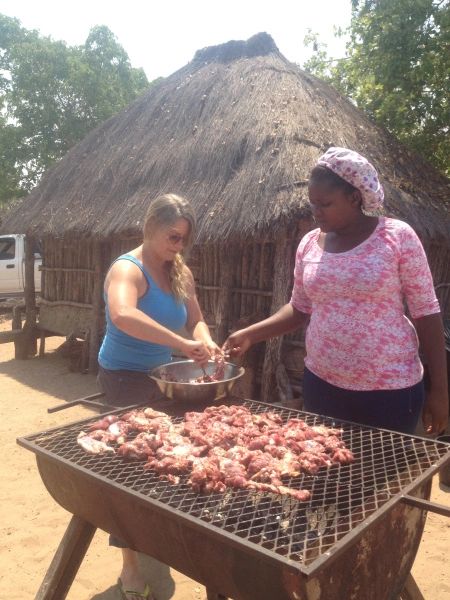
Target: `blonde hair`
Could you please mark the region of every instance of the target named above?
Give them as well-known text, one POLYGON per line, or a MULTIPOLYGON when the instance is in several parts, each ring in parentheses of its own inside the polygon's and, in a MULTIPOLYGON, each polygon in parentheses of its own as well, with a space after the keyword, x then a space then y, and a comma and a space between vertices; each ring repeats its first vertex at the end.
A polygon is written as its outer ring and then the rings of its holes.
POLYGON ((175 297, 179 302, 183 302, 188 296, 188 280, 185 265, 185 257, 192 245, 195 233, 196 223, 194 212, 189 202, 184 198, 174 194, 165 194, 158 197, 151 202, 146 214, 143 229, 144 239, 150 238, 153 232, 160 227, 166 227, 174 224, 178 219, 182 218, 187 220, 189 224, 189 231, 182 252, 177 253, 171 264, 169 271, 169 277, 171 290, 175 297))

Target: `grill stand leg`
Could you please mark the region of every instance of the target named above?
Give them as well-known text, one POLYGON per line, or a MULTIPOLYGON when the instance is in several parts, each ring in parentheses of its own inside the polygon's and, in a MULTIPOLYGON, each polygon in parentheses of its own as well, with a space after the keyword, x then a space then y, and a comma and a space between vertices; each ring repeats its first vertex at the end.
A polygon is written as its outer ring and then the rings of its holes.
POLYGON ((208 588, 206 588, 207 598, 207 600, 226 600, 228 599, 224 596, 215 592, 208 588))
POLYGON ((411 573, 410 573, 406 581, 402 592, 398 600, 425 600, 425 599, 415 581, 411 573))
POLYGON ((71 586, 90 544, 96 529, 93 525, 81 518, 74 515, 71 520, 54 556, 52 561, 34 600, 64 600, 71 586))

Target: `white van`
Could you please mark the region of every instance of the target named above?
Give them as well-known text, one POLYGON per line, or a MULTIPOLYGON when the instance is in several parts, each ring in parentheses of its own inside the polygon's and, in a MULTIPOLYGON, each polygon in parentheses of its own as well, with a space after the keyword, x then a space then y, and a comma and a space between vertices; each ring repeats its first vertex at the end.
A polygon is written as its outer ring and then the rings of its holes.
MULTIPOLYGON (((19 296, 24 295, 25 279, 25 234, 10 234, 8 235, 0 235, 0 298, 19 296)), ((34 250, 35 258, 34 268, 35 282, 35 289, 37 293, 41 290, 41 276, 40 267, 42 263, 40 248, 36 247, 34 250)))

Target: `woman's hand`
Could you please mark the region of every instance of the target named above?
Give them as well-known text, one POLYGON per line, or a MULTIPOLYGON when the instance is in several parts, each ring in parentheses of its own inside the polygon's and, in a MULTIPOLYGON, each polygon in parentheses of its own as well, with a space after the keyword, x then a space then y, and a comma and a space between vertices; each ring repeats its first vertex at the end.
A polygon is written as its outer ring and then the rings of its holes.
POLYGON ((429 434, 439 434, 446 430, 448 423, 449 412, 448 403, 448 398, 446 393, 441 394, 430 390, 426 393, 426 399, 422 415, 422 419, 425 431, 429 434))
POLYGON ((214 361, 216 356, 220 357, 224 354, 222 349, 213 341, 212 340, 208 342, 206 342, 206 345, 210 354, 210 359, 214 361))
POLYGON ((192 340, 185 339, 180 346, 180 350, 189 358, 201 365, 206 364, 210 358, 210 353, 208 348, 204 342, 192 340))
POLYGON ((301 326, 306 325, 309 319, 308 315, 297 310, 290 302, 283 306, 273 315, 263 320, 253 324, 230 335, 221 348, 232 356, 241 356, 254 344, 288 333, 297 329, 301 326))
POLYGON ((222 352, 229 353, 231 357, 239 357, 243 355, 252 346, 252 342, 248 328, 237 331, 230 335, 225 342, 222 347, 222 352))

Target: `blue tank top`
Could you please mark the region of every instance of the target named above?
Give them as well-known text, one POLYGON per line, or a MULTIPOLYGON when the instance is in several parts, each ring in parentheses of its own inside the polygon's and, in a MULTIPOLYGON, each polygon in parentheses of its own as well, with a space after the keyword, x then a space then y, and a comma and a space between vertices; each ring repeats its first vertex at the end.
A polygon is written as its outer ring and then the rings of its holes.
MULTIPOLYGON (((112 323, 109 312, 106 293, 105 300, 106 332, 99 353, 99 364, 104 368, 110 370, 117 370, 148 371, 171 360, 171 350, 168 346, 147 342, 133 337, 120 330, 112 323)), ((138 301, 137 306, 140 310, 163 326, 173 331, 179 331, 187 322, 187 311, 184 303, 178 302, 172 294, 164 291, 159 288, 141 262, 132 255, 124 254, 115 260, 128 260, 137 265, 145 276, 148 286, 146 293, 138 301)))

